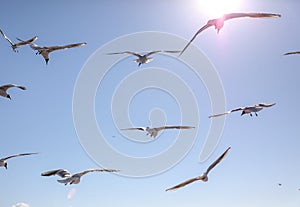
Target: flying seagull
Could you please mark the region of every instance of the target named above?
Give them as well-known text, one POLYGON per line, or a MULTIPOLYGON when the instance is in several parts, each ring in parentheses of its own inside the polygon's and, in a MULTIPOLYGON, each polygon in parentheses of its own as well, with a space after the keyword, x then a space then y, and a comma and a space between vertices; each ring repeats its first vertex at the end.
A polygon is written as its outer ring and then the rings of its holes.
POLYGON ((77 47, 83 46, 87 44, 88 43, 82 42, 84 43, 79 43, 71 44, 60 46, 42 46, 42 47, 37 45, 33 43, 30 44, 30 46, 32 49, 37 51, 36 54, 37 56, 38 54, 42 55, 45 60, 46 64, 48 64, 49 58, 49 53, 53 52, 53 51, 65 49, 77 47))
POLYGON ((153 128, 147 127, 128 128, 120 129, 123 130, 135 130, 146 131, 148 136, 155 138, 158 134, 159 131, 169 129, 192 129, 196 127, 188 126, 163 126, 161 127, 157 127, 153 128))
POLYGON ((88 169, 82 172, 74 174, 73 175, 68 171, 64 169, 56 169, 58 170, 53 170, 42 173, 41 176, 52 176, 57 175, 62 178, 64 178, 66 179, 56 180, 60 183, 62 183, 66 185, 69 184, 77 184, 79 183, 82 176, 90 172, 119 172, 119 170, 109 169, 88 169))
POLYGON ((199 176, 192 178, 181 183, 175 186, 165 190, 166 191, 176 190, 177 189, 185 186, 196 181, 200 180, 204 182, 207 182, 208 180, 208 173, 219 163, 220 163, 230 149, 230 146, 219 158, 212 163, 204 173, 199 176))
POLYGON ((27 89, 23 86, 12 84, 8 84, 6 85, 0 86, 0 96, 1 96, 11 99, 10 95, 7 93, 7 90, 13 87, 15 87, 19 88, 23 90, 25 90, 27 89))
POLYGON ((17 154, 13 155, 3 158, 0 159, 0 167, 4 167, 3 166, 7 169, 7 161, 8 159, 20 156, 25 156, 35 154, 39 154, 37 153, 25 153, 21 154, 17 154))
POLYGON ((280 14, 264 13, 228 13, 230 14, 225 14, 221 17, 216 19, 212 19, 207 22, 204 26, 200 28, 188 43, 184 48, 179 55, 180 56, 187 48, 197 36, 199 34, 203 31, 212 26, 214 26, 217 31, 218 34, 224 25, 224 22, 231 19, 244 17, 257 18, 266 18, 281 17, 281 15, 280 14))
POLYGON ((288 52, 283 55, 286 55, 299 54, 300 54, 300 51, 296 51, 294 52, 288 52))
POLYGON ((108 55, 123 54, 130 54, 135 56, 139 58, 137 59, 135 59, 134 62, 137 62, 139 67, 141 64, 145 64, 150 62, 154 59, 152 57, 148 57, 156 53, 178 53, 181 51, 169 51, 159 50, 155 50, 150 52, 149 52, 145 54, 144 55, 129 51, 119 52, 107 53, 108 55))
POLYGON ((21 40, 17 38, 20 42, 16 43, 14 43, 6 36, 4 32, 0 29, 0 32, 5 39, 9 42, 14 52, 18 52, 17 49, 18 47, 32 43, 38 39, 38 37, 36 36, 30 39, 26 40, 21 40))
POLYGON ((249 106, 237 108, 224 113, 213 115, 209 116, 209 118, 221 116, 234 112, 238 111, 242 111, 241 116, 245 114, 249 114, 251 117, 253 112, 257 116, 258 116, 257 112, 261 111, 263 108, 270 107, 274 106, 276 103, 269 104, 259 103, 261 104, 256 104, 252 106, 249 106))

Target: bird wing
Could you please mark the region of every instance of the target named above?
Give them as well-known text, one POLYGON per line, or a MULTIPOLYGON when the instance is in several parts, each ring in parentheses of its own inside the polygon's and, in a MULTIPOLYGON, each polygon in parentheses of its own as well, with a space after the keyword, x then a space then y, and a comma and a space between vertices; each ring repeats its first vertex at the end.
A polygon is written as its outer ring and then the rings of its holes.
POLYGON ((164 127, 159 127, 155 128, 157 131, 167 129, 191 129, 196 127, 188 126, 162 126, 164 127))
POLYGON ((148 52, 148 53, 144 55, 147 57, 153 54, 158 53, 163 51, 161 50, 156 50, 154 51, 148 52))
POLYGON ((213 24, 208 22, 207 24, 202 27, 196 32, 192 38, 188 43, 183 49, 180 53, 179 55, 180 57, 183 53, 194 40, 201 32, 212 26, 213 26, 213 24))
POLYGON ((166 191, 176 190, 177 189, 185 186, 198 180, 200 180, 203 178, 200 176, 196 177, 195 177, 187 180, 177 185, 172 187, 165 190, 166 191))
POLYGON ((265 107, 271 107, 275 105, 276 103, 269 104, 261 103, 256 105, 256 106, 265 107))
POLYGON ((299 54, 300 54, 300 51, 295 51, 293 52, 288 52, 283 55, 286 55, 299 54))
POLYGON ((124 52, 119 52, 107 53, 108 55, 123 54, 129 54, 139 57, 139 58, 143 56, 139 54, 134 52, 128 51, 122 51, 124 52))
POLYGON ((55 169, 57 170, 53 170, 42 173, 41 176, 50 176, 57 175, 63 178, 67 177, 71 177, 71 173, 68 171, 64 169, 55 169))
POLYGON ((239 111, 245 109, 241 107, 239 108, 238 108, 225 112, 226 113, 217 114, 209 116, 209 118, 221 116, 234 112, 239 111))
POLYGON ((35 154, 39 154, 37 153, 24 153, 20 154, 17 154, 13 155, 0 159, 1 161, 8 160, 8 159, 20 156, 25 156, 35 154))
POLYGON ((37 44, 31 43, 28 45, 34 50, 38 50, 45 49, 45 47, 38 46, 37 44))
POLYGON ((226 14, 221 17, 225 20, 229 20, 230 19, 243 17, 260 18, 268 18, 281 17, 281 15, 280 14, 264 13, 229 13, 231 14, 226 14))
POLYGON ((221 156, 210 165, 206 171, 206 174, 208 174, 216 165, 222 161, 222 160, 226 155, 231 148, 230 146, 221 156))
POLYGON ((139 127, 135 128, 124 128, 120 130, 138 130, 145 131, 145 128, 143 127, 139 127))
POLYGON ((5 34, 0 28, 0 32, 5 39, 13 46, 14 44, 5 34))
POLYGON ((90 172, 117 172, 120 170, 108 169, 88 169, 84 171, 79 173, 74 174, 73 176, 82 176, 90 172))
POLYGON ((36 36, 32 38, 27 40, 23 40, 19 38, 15 38, 21 42, 16 43, 15 45, 19 46, 29 44, 37 40, 39 38, 36 36))
POLYGON ((43 48, 48 50, 48 52, 51 52, 57 50, 72 48, 77 47, 83 46, 87 44, 88 43, 82 42, 84 43, 79 43, 71 44, 60 46, 48 46, 43 48))
POLYGON ((177 51, 173 50, 175 51, 171 50, 164 50, 161 52, 166 53, 180 53, 182 51, 177 51))
POLYGON ((9 84, 1 86, 0 87, 1 90, 5 90, 5 91, 9 89, 10 88, 15 87, 19 88, 23 90, 26 90, 26 87, 13 84, 9 84))

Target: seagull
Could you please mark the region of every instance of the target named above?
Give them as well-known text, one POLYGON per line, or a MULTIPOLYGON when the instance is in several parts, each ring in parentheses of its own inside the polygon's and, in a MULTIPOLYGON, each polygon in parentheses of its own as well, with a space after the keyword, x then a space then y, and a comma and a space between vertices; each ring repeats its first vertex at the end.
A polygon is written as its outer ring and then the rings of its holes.
POLYGON ((40 54, 41 55, 42 55, 45 60, 46 64, 48 64, 49 58, 49 53, 54 51, 59 50, 71 48, 83 46, 87 44, 88 43, 82 42, 84 43, 79 43, 71 44, 60 46, 44 46, 42 47, 37 45, 33 43, 30 44, 30 46, 33 50, 37 50, 36 55, 40 54))
POLYGON ((299 54, 300 54, 300 51, 296 51, 294 52, 290 52, 283 54, 286 55, 299 54))
POLYGON ((0 86, 0 96, 1 96, 11 99, 10 95, 7 93, 7 90, 10 88, 15 87, 19 88, 23 90, 25 90, 27 89, 23 86, 12 84, 6 84, 8 85, 4 85, 0 86))
POLYGON ((188 126, 163 126, 161 127, 157 127, 153 128, 147 127, 128 128, 120 129, 123 130, 135 130, 146 131, 148 136, 155 138, 158 134, 159 131, 167 129, 192 129, 196 127, 188 126))
POLYGON ((88 169, 82 172, 74 174, 73 175, 68 171, 64 169, 56 169, 58 170, 53 170, 42 173, 41 176, 52 176, 57 175, 62 178, 66 178, 61 180, 56 180, 60 183, 62 183, 66 185, 69 184, 76 184, 80 183, 80 180, 82 176, 90 172, 119 172, 119 170, 109 169, 88 169))
POLYGON ((148 56, 155 54, 156 53, 178 53, 181 51, 167 51, 159 50, 155 50, 150 52, 149 52, 143 55, 133 52, 129 51, 119 52, 107 53, 108 55, 123 54, 130 54, 135 56, 139 58, 137 59, 135 59, 134 62, 137 62, 139 67, 141 64, 145 64, 150 62, 154 59, 153 58, 148 56))
POLYGON ((14 52, 18 52, 17 49, 20 46, 26 45, 32 43, 38 39, 38 37, 36 36, 28 40, 21 40, 17 38, 20 42, 16 43, 14 43, 6 36, 4 32, 0 29, 0 32, 5 39, 9 42, 14 52))
POLYGON ((179 55, 180 56, 187 48, 197 36, 199 34, 203 31, 212 26, 214 26, 217 31, 218 34, 224 25, 224 22, 227 20, 231 19, 244 17, 257 18, 266 18, 281 17, 281 15, 280 14, 264 13, 228 13, 230 14, 225 14, 221 17, 216 19, 212 19, 207 22, 204 26, 200 28, 188 43, 184 48, 179 55))
POLYGON ((209 118, 216 117, 228 114, 234 112, 238 111, 242 111, 241 116, 245 114, 249 114, 251 117, 253 112, 257 116, 258 116, 257 112, 261 111, 263 108, 267 107, 271 107, 275 105, 276 103, 269 104, 259 103, 261 104, 256 104, 252 106, 249 106, 237 108, 221 114, 218 114, 209 116, 209 118))
POLYGON ((175 186, 165 190, 166 191, 176 190, 177 189, 185 186, 196 181, 200 180, 204 182, 207 182, 208 180, 208 173, 219 163, 220 163, 230 149, 232 147, 229 147, 219 158, 212 163, 204 173, 199 176, 192 178, 181 183, 175 186))
POLYGON ((3 166, 7 169, 7 161, 8 159, 20 156, 25 156, 35 154, 39 154, 37 153, 25 153, 21 154, 17 154, 13 155, 3 158, 0 159, 0 167, 4 167, 3 166))

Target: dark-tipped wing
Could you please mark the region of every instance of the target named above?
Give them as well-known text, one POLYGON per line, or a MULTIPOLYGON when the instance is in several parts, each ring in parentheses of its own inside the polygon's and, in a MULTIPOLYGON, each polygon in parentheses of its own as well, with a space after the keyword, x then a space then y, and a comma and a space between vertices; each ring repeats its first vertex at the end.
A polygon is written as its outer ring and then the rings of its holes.
POLYGON ((37 154, 39 153, 24 153, 20 154, 17 154, 13 155, 0 159, 0 160, 4 161, 2 160, 8 160, 8 159, 20 156, 25 156, 30 155, 37 154))
POLYGON ((242 107, 238 108, 222 113, 221 114, 217 114, 209 116, 209 118, 221 116, 234 112, 242 110, 244 110, 244 108, 240 108, 242 107))
POLYGON ((178 189, 183 187, 189 184, 202 179, 202 177, 200 176, 196 177, 195 177, 185 181, 177 185, 167 189, 164 191, 169 191, 178 189))
POLYGON ((77 47, 83 46, 87 44, 88 43, 82 42, 84 43, 79 43, 71 44, 60 46, 55 46, 43 47, 49 51, 47 52, 51 52, 57 50, 67 49, 77 47))
POLYGON ((157 131, 167 129, 192 129, 196 127, 190 126, 162 126, 164 127, 159 127, 155 128, 157 131))
POLYGON ((180 53, 182 51, 176 50, 164 50, 161 52, 166 53, 180 53))
POLYGON ((212 26, 213 26, 213 24, 208 22, 208 23, 199 29, 188 43, 183 49, 180 53, 179 55, 180 57, 183 53, 194 40, 201 32, 212 26))
POLYGON ((15 87, 19 88, 23 90, 26 90, 26 87, 18 85, 12 84, 8 84, 6 85, 0 86, 1 91, 2 90, 6 90, 5 91, 9 89, 10 88, 15 87))
POLYGON ((226 155, 231 148, 230 146, 221 156, 210 165, 206 171, 206 174, 208 174, 216 165, 222 161, 222 160, 226 155))
POLYGON ((84 171, 73 175, 76 176, 74 175, 78 176, 82 176, 88 173, 93 172, 119 172, 119 170, 109 169, 88 169, 84 171))
POLYGON ((261 103, 259 104, 257 104, 257 106, 264 107, 271 107, 275 105, 276 103, 269 104, 261 103))
POLYGON ((70 175, 72 174, 68 171, 64 169, 56 169, 58 170, 53 170, 44 172, 40 175, 43 176, 52 176, 57 175, 63 178, 68 177, 72 176, 70 175))
POLYGON ((283 55, 291 55, 296 54, 300 54, 300 51, 296 51, 292 52, 288 52, 283 55))
POLYGON ((225 20, 229 20, 229 19, 245 17, 258 18, 268 18, 281 17, 281 15, 280 14, 266 13, 229 13, 231 14, 227 14, 223 15, 223 19, 225 20))
POLYGON ((38 39, 38 37, 36 36, 32 38, 27 40, 23 40, 19 38, 15 38, 20 41, 21 42, 19 42, 15 44, 19 46, 28 44, 32 43, 38 39))
POLYGON ((12 47, 14 44, 5 34, 0 28, 0 32, 5 39, 11 44, 12 47))
POLYGON ((120 130, 139 130, 143 131, 147 130, 143 127, 138 127, 134 128, 124 128, 120 130))
POLYGON ((122 51, 124 52, 119 52, 107 53, 108 55, 123 54, 129 54, 139 57, 139 58, 143 56, 139 54, 134 52, 128 51, 122 51))

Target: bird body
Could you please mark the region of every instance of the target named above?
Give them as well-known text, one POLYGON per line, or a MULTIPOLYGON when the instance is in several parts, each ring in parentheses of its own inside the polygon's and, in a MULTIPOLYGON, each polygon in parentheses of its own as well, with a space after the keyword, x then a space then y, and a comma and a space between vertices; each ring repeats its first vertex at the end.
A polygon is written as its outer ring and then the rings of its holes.
POLYGON ((0 86, 0 96, 1 96, 11 99, 10 95, 7 93, 7 90, 13 87, 14 87, 18 88, 22 90, 26 90, 27 89, 23 86, 12 84, 6 84, 8 85, 4 85, 0 86))
POLYGON ((16 43, 14 43, 6 36, 4 32, 0 29, 0 32, 5 39, 9 42, 14 52, 17 52, 17 48, 24 45, 30 44, 37 40, 39 38, 36 36, 30 39, 26 40, 21 40, 17 38, 20 42, 16 43))
POLYGON ((209 28, 209 27, 214 26, 217 31, 217 34, 223 28, 225 20, 226 21, 232 19, 244 17, 257 18, 268 18, 281 17, 281 15, 280 14, 264 13, 231 13, 227 14, 224 14, 222 17, 214 19, 209 20, 204 26, 199 29, 188 43, 180 53, 179 56, 182 55, 182 54, 197 36, 203 31, 209 28))
POLYGON ((35 154, 38 154, 36 153, 23 153, 21 154, 16 154, 3 158, 0 159, 0 167, 5 167, 7 170, 7 160, 15 157, 24 156, 35 154))
POLYGON ((65 179, 57 180, 57 181, 66 185, 69 184, 76 184, 80 183, 80 180, 82 176, 90 172, 117 172, 120 170, 108 169, 88 169, 82 172, 74 174, 73 175, 68 171, 64 169, 56 169, 58 170, 53 170, 45 172, 40 175, 45 176, 51 176, 56 175, 65 179))
POLYGON ((50 53, 54 51, 65 49, 77 47, 83 46, 87 44, 88 43, 82 42, 84 43, 79 43, 71 44, 60 46, 44 46, 42 47, 32 43, 31 42, 30 46, 32 49, 37 51, 36 54, 37 56, 38 54, 42 55, 45 60, 46 64, 48 64, 49 58, 49 53, 50 53))
POLYGON ((224 113, 218 114, 213 115, 209 116, 209 118, 221 116, 234 112, 238 111, 242 111, 241 116, 245 114, 249 114, 251 117, 253 112, 257 116, 258 116, 257 112, 261 111, 263 108, 270 107, 274 106, 276 103, 269 104, 259 103, 261 104, 256 104, 252 106, 249 106, 237 108, 224 113))
POLYGON ((143 127, 129 128, 125 128, 120 130, 135 130, 146 131, 148 136, 155 138, 158 134, 159 131, 169 129, 192 129, 196 127, 188 126, 164 126, 160 127, 156 127, 152 128, 148 127, 143 127))
POLYGON ((211 170, 219 163, 223 160, 226 155, 231 148, 230 146, 221 156, 210 165, 206 171, 199 176, 189 179, 173 187, 167 189, 164 191, 169 191, 178 189, 196 181, 200 180, 204 182, 207 182, 208 180, 208 175, 211 170))

